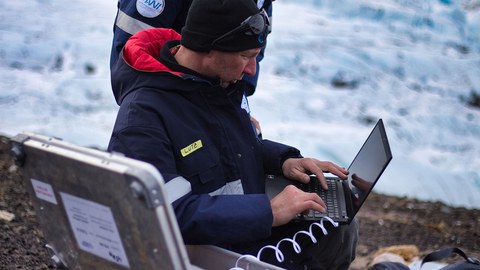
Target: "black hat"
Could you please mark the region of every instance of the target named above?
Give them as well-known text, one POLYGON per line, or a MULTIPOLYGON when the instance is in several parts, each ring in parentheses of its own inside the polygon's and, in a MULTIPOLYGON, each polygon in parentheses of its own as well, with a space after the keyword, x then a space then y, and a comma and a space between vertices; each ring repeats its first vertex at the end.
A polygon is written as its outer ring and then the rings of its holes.
POLYGON ((257 7, 256 3, 252 0, 193 0, 187 16, 186 23, 182 30, 181 45, 195 51, 204 52, 212 50, 216 50, 230 52, 235 52, 247 50, 254 48, 259 48, 264 46, 266 41, 267 30, 263 28, 258 31, 251 31, 243 22, 252 16, 257 20, 251 20, 266 26, 269 24, 268 19, 257 7), (242 25, 246 27, 238 28, 242 25), (260 13, 263 17, 259 17, 260 13))

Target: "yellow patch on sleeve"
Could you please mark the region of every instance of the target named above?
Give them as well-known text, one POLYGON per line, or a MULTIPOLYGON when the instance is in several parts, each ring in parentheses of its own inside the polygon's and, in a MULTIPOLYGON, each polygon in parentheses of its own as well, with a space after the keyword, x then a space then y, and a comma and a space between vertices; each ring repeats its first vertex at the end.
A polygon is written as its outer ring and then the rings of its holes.
POLYGON ((181 149, 180 153, 181 152, 182 157, 185 157, 195 151, 203 147, 202 141, 200 140, 199 140, 195 142, 182 149, 181 149))

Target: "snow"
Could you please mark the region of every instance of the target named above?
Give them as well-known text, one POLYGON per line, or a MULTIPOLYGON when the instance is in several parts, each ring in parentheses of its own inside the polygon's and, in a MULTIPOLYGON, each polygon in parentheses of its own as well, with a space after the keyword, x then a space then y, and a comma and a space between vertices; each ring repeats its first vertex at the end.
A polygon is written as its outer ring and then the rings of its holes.
MULTIPOLYGON (((348 166, 378 118, 384 119, 394 158, 374 190, 381 193, 443 202, 453 206, 480 208, 480 108, 468 104, 473 97, 480 94, 480 0, 450 0, 434 1, 388 0, 379 2, 369 0, 305 1, 279 0, 274 2, 273 32, 269 37, 266 56, 261 65, 260 81, 256 92, 249 100, 253 115, 260 121, 264 137, 298 147, 306 155, 348 166)), ((24 130, 57 137, 84 146, 106 148, 118 109, 110 88, 109 59, 113 23, 116 13, 116 1, 79 0, 68 2, 56 0, 37 0, 33 1, 0 1, 0 133, 12 136, 24 130)))

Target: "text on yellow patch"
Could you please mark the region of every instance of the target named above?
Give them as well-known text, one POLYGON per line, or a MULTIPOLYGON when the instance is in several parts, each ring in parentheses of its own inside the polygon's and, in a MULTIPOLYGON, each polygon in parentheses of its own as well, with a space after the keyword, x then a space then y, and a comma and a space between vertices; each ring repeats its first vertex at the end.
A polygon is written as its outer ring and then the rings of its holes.
POLYGON ((182 149, 181 148, 181 153, 182 157, 185 157, 195 151, 203 147, 201 140, 199 140, 197 141, 182 149))

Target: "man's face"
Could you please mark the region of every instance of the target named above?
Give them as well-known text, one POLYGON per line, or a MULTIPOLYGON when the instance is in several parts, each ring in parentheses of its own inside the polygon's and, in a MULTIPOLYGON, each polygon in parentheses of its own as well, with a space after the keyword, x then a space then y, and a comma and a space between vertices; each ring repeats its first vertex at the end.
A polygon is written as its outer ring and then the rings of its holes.
POLYGON ((244 74, 251 76, 255 75, 256 71, 256 58, 262 48, 255 48, 249 50, 238 52, 224 52, 212 50, 208 54, 207 66, 208 76, 220 78, 222 87, 226 87, 230 84, 234 83, 242 78, 244 74))

